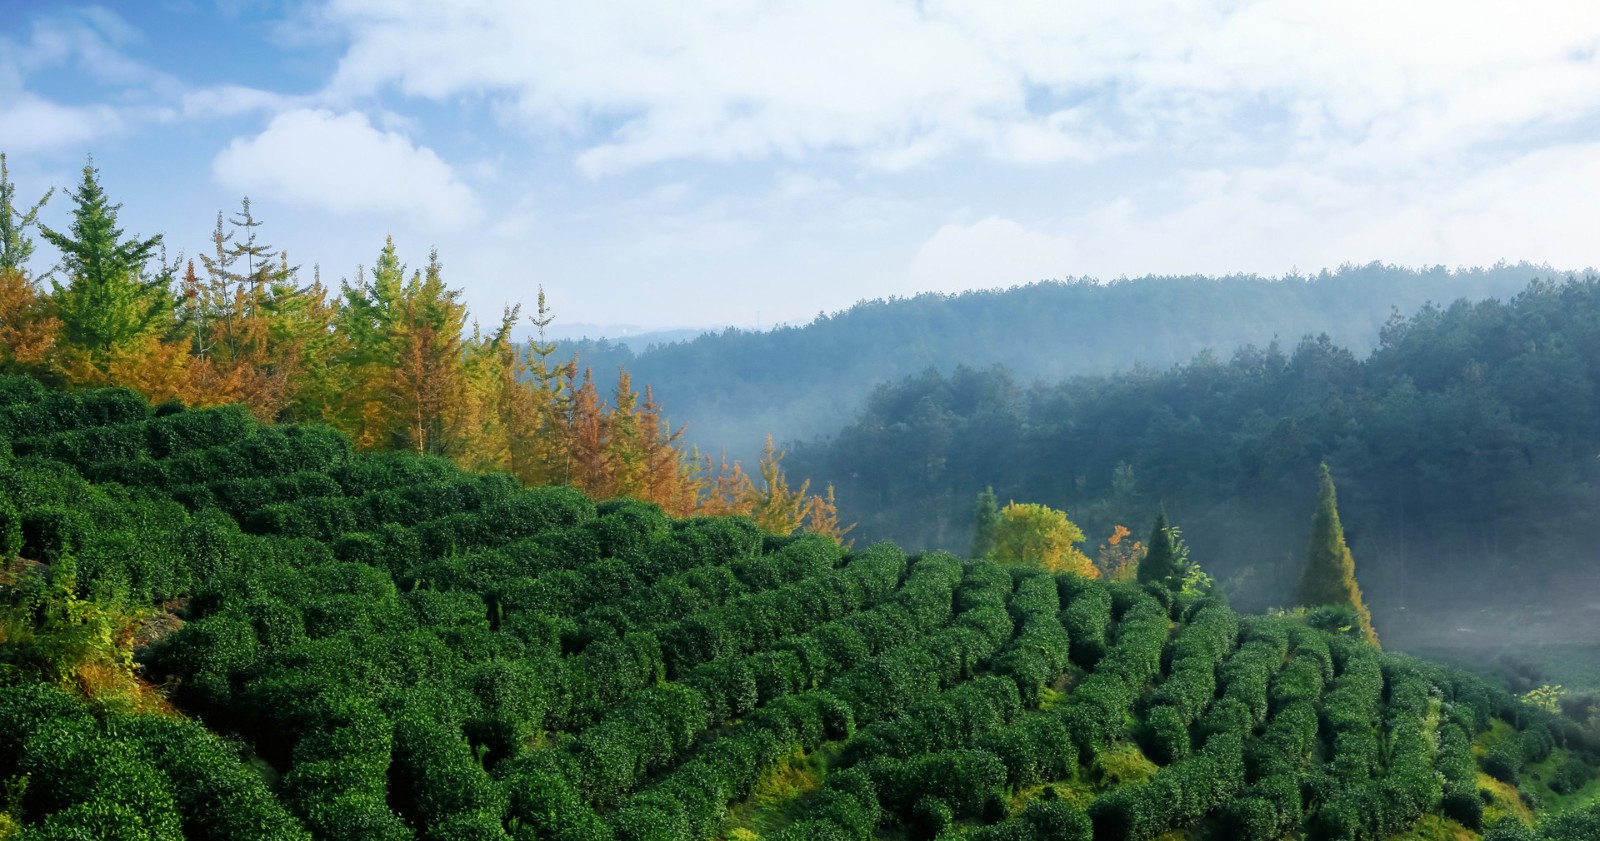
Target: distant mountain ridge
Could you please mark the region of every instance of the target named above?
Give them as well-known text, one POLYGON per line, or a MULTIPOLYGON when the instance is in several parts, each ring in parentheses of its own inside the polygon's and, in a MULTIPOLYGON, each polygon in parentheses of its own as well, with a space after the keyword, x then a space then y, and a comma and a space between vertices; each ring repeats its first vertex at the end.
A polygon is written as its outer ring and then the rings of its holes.
POLYGON ((802 326, 755 332, 733 328, 643 350, 635 339, 566 341, 560 349, 604 377, 625 365, 636 384, 650 383, 675 422, 688 422, 687 439, 703 448, 749 459, 768 433, 781 442, 811 439, 841 429, 863 405, 874 386, 933 368, 947 373, 959 365, 981 368, 1003 363, 1023 381, 1171 366, 1209 348, 1223 356, 1246 344, 1266 345, 1276 337, 1290 347, 1305 335, 1327 333, 1335 344, 1364 355, 1377 345, 1380 329, 1396 311, 1407 315, 1426 303, 1510 297, 1536 278, 1562 277, 1570 273, 1524 262, 1469 269, 1412 269, 1372 263, 1309 276, 1147 277, 1103 283, 1082 280, 1041 282, 1007 289, 865 301, 802 326))

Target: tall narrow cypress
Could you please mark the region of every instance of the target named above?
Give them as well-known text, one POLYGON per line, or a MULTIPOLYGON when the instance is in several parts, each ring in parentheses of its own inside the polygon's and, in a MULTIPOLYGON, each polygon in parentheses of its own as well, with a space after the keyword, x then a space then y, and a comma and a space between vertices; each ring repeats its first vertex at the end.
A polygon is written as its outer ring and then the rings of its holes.
POLYGON ((1298 587, 1297 596, 1300 604, 1309 607, 1332 605, 1350 608, 1355 614, 1363 636, 1374 645, 1378 645, 1378 638, 1355 576, 1353 557, 1345 541, 1337 509, 1336 491, 1328 466, 1324 463, 1320 467, 1318 500, 1313 519, 1307 559, 1298 587))
POLYGON ((1182 585, 1182 570, 1169 530, 1169 522, 1163 505, 1159 510, 1148 544, 1148 552, 1140 562, 1137 573, 1137 581, 1142 584, 1157 583, 1175 590, 1182 585))
POLYGON ((970 556, 977 559, 986 558, 994 549, 999 518, 999 514, 995 496, 991 485, 978 495, 974 516, 974 533, 970 556))

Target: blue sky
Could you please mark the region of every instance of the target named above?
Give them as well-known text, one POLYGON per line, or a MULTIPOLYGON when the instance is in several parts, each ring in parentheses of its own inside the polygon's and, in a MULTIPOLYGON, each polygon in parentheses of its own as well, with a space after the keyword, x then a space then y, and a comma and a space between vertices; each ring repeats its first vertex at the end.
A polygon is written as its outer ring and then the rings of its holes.
MULTIPOLYGON (((333 283, 371 261, 388 234, 414 266, 437 246, 449 277, 485 321, 544 285, 562 321, 659 327, 798 322, 867 298, 1025 283, 1044 278, 1135 276, 1148 273, 1312 272, 1346 263, 1467 266, 1522 259, 1574 270, 1600 263, 1600 6, 1589 2, 1182 0, 968 2, 868 0, 547 3, 522 0, 129 0, 102 4, 0 0, 0 144, 23 199, 72 183, 90 152, 129 232, 163 233, 172 251, 202 251, 217 215, 250 196, 266 240, 333 283)), ((43 214, 48 224, 63 225, 69 205, 58 196, 43 214)))

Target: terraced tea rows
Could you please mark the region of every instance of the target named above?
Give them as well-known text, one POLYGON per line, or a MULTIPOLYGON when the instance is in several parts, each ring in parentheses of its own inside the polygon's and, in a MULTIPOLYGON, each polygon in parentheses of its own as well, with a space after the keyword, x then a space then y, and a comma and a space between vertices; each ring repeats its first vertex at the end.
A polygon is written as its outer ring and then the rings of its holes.
POLYGON ((848 552, 824 538, 767 536, 743 518, 672 520, 650 505, 621 500, 597 505, 568 488, 524 489, 505 477, 464 474, 442 459, 355 454, 342 438, 317 428, 258 426, 240 410, 152 411, 128 392, 54 393, 20 378, 0 378, 0 548, 8 559, 8 635, 0 700, 0 776, 15 837, 670 840, 762 837, 810 841, 891 837, 1145 841, 1159 837, 1377 839, 1446 818, 1467 835, 1523 804, 1480 795, 1480 768, 1503 776, 1559 759, 1578 792, 1593 791, 1594 746, 1572 722, 1534 709, 1476 678, 1315 630, 1286 617, 1238 616, 1221 601, 929 553, 910 557, 888 544, 848 552), (161 714, 85 682, 87 604, 178 626, 139 647, 138 667, 188 718, 161 714), (50 684, 87 691, 87 705, 50 684))

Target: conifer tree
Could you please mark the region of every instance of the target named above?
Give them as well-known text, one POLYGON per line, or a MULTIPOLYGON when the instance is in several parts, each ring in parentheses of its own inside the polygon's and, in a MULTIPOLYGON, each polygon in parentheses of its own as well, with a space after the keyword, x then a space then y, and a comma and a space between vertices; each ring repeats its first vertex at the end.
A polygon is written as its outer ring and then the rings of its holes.
POLYGON ((725 452, 720 454, 720 461, 714 461, 710 455, 701 455, 696 448, 690 458, 700 467, 696 483, 702 494, 696 507, 696 513, 703 516, 713 516, 746 513, 749 480, 738 461, 730 463, 725 452))
POLYGON ((785 454, 774 446, 772 436, 767 435, 758 469, 761 485, 747 479, 746 498, 746 512, 756 523, 774 534, 791 535, 802 525, 806 511, 809 480, 804 480, 798 490, 791 489, 782 471, 781 462, 785 454))
POLYGON ((462 415, 465 380, 462 333, 465 327, 466 309, 459 301, 460 291, 449 289, 443 282, 442 268, 436 251, 431 253, 426 270, 419 272, 401 289, 392 326, 392 341, 399 352, 391 383, 389 400, 409 449, 422 453, 457 455, 470 419, 462 415))
POLYGON ((15 208, 15 184, 10 180, 5 154, 0 151, 0 271, 10 270, 23 273, 33 250, 33 243, 26 233, 27 228, 36 224, 38 213, 54 193, 53 187, 30 209, 25 212, 15 208))
POLYGON ((974 535, 969 557, 976 559, 987 558, 994 549, 996 532, 999 519, 999 513, 992 485, 978 495, 974 517, 974 535))
POLYGON ((605 411, 594 383, 591 369, 585 368, 581 384, 574 382, 570 368, 566 389, 572 396, 569 406, 566 431, 563 437, 567 444, 569 481, 596 499, 608 499, 614 495, 608 472, 605 455, 607 449, 605 411))
POLYGON ((683 429, 673 430, 669 421, 663 417, 661 405, 655 401, 652 388, 646 385, 645 400, 638 417, 640 436, 645 448, 645 474, 646 488, 643 498, 661 505, 669 515, 686 518, 694 513, 700 490, 696 477, 696 465, 685 458, 680 446, 683 429))
POLYGON ((1173 541, 1166 512, 1163 505, 1159 510, 1148 544, 1148 551, 1138 566, 1137 581, 1142 584, 1159 584, 1175 591, 1181 587, 1183 575, 1182 562, 1173 541))
POLYGON ((341 285, 341 299, 333 321, 335 333, 342 337, 343 345, 331 362, 340 369, 343 388, 333 393, 329 422, 349 435, 361 450, 389 447, 396 435, 394 414, 388 403, 400 354, 396 335, 404 289, 405 267, 400 261, 392 237, 388 237, 369 276, 364 268, 358 270, 355 282, 344 281, 341 285))
POLYGON ((639 416, 638 396, 632 387, 631 378, 625 370, 620 370, 610 410, 605 416, 606 442, 605 463, 616 495, 647 500, 648 442, 644 439, 639 416))
POLYGON ((507 383, 502 410, 508 432, 512 473, 531 485, 564 484, 571 481, 570 460, 567 455, 567 419, 570 411, 572 394, 566 386, 574 376, 576 361, 563 365, 553 361, 558 344, 547 340, 547 329, 554 319, 542 286, 538 290, 535 314, 529 318, 537 331, 536 337, 526 342, 526 349, 514 368, 514 383, 507 383))
POLYGON ((48 301, 41 296, 37 286, 27 272, 26 264, 34 248, 25 230, 36 223, 37 214, 54 192, 47 192, 34 207, 25 213, 14 206, 15 186, 10 180, 4 153, 0 153, 0 371, 8 372, 37 370, 45 367, 48 354, 56 342, 60 322, 49 313, 48 301))
POLYGON ((1355 576, 1353 557, 1345 541, 1337 509, 1336 490, 1327 465, 1323 463, 1320 468, 1317 506, 1313 518, 1308 556, 1297 590, 1298 604, 1309 607, 1333 606, 1350 609, 1355 615, 1362 635, 1373 645, 1378 645, 1378 638, 1355 576))
POLYGON ((813 495, 807 504, 805 531, 831 538, 835 542, 848 548, 851 544, 844 541, 844 536, 854 529, 855 525, 843 525, 839 517, 833 484, 829 484, 824 495, 813 495))
POLYGON ((40 224, 40 234, 61 252, 60 271, 66 276, 66 286, 52 280, 52 302, 61 321, 63 340, 82 354, 93 367, 102 368, 118 347, 159 332, 172 314, 164 277, 146 278, 144 268, 162 241, 160 235, 145 239, 123 240, 123 231, 116 226, 120 204, 111 204, 98 182, 98 172, 91 161, 83 167, 83 179, 78 189, 68 194, 75 203, 71 228, 65 234, 40 224))

